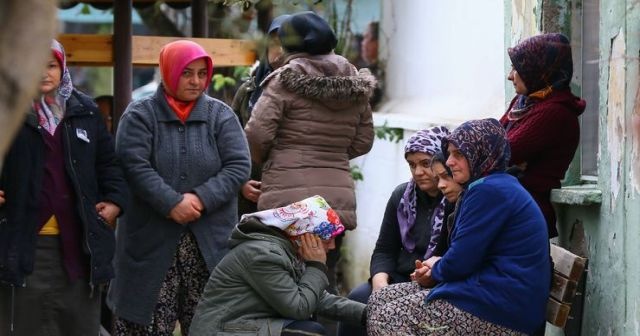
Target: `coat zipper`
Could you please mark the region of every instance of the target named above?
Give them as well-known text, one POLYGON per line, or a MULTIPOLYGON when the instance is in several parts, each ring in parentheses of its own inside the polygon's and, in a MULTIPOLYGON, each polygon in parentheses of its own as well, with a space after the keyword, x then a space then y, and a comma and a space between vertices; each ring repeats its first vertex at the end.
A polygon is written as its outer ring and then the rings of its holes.
POLYGON ((66 153, 68 157, 68 161, 73 178, 73 183, 76 190, 77 195, 81 198, 81 204, 80 209, 81 215, 83 219, 84 227, 85 244, 89 253, 90 260, 89 273, 90 298, 92 298, 94 293, 93 274, 93 254, 89 242, 88 232, 89 228, 88 223, 88 219, 85 212, 83 199, 84 195, 78 183, 78 177, 74 165, 73 159, 70 152, 71 142, 69 134, 70 124, 68 120, 65 123, 65 137, 67 141, 67 148, 66 153))

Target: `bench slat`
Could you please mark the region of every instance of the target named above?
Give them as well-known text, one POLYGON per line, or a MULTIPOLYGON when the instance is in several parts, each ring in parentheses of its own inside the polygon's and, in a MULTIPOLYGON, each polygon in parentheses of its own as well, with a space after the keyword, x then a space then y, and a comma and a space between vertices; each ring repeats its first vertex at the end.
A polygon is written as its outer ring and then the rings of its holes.
POLYGON ((560 274, 554 271, 553 280, 550 292, 550 296, 563 303, 571 303, 575 294, 577 286, 577 282, 564 277, 560 274))
POLYGON ((554 264, 554 270, 572 281, 578 282, 585 268, 586 259, 578 256, 561 247, 551 244, 551 254, 554 264))
POLYGON ((570 305, 562 303, 550 297, 548 301, 547 307, 546 316, 547 321, 557 327, 564 328, 569 316, 570 305))

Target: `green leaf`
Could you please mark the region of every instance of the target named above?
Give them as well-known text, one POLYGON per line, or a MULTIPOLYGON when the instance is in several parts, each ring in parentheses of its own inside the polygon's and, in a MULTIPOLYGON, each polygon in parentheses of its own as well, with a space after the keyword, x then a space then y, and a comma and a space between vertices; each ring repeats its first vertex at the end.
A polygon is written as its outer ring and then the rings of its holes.
POLYGON ((90 5, 84 4, 83 5, 81 9, 80 14, 84 15, 88 15, 92 13, 91 12, 89 6, 90 5))
POLYGON ((236 80, 234 78, 230 77, 225 77, 224 80, 224 84, 232 87, 236 85, 236 80))

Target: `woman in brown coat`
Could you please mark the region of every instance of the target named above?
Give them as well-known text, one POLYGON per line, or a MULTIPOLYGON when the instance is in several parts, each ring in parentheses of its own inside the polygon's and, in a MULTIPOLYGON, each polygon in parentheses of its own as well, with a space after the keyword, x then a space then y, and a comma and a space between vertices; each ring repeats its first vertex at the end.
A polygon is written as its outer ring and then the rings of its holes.
POLYGON ((366 68, 359 71, 343 57, 332 53, 337 41, 335 35, 325 20, 311 12, 303 12, 291 16, 282 24, 279 33, 286 54, 283 66, 276 70, 262 82, 263 92, 245 129, 254 164, 263 164, 262 193, 258 201, 258 210, 277 208, 314 195, 321 195, 334 207, 347 229, 354 229, 356 224, 354 183, 350 173, 349 160, 364 154, 370 150, 374 138, 371 110, 368 100, 375 87, 375 79, 366 68))

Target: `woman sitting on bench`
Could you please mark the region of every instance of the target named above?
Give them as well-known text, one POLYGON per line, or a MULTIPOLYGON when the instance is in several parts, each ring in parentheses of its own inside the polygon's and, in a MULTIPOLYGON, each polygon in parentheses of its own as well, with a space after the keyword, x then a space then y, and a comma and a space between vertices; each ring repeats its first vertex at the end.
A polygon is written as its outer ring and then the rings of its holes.
POLYGON ((443 148, 448 151, 447 165, 451 168, 454 180, 464 186, 450 238, 450 247, 442 257, 430 257, 415 273, 415 282, 391 285, 373 293, 369 301, 367 329, 370 335, 389 335, 393 334, 430 335, 450 334, 459 335, 493 334, 509 335, 532 334, 544 321, 549 289, 549 250, 545 220, 538 206, 513 176, 504 173, 510 154, 504 130, 495 118, 465 122, 443 140, 443 148), (425 288, 437 284, 432 290, 425 288))

